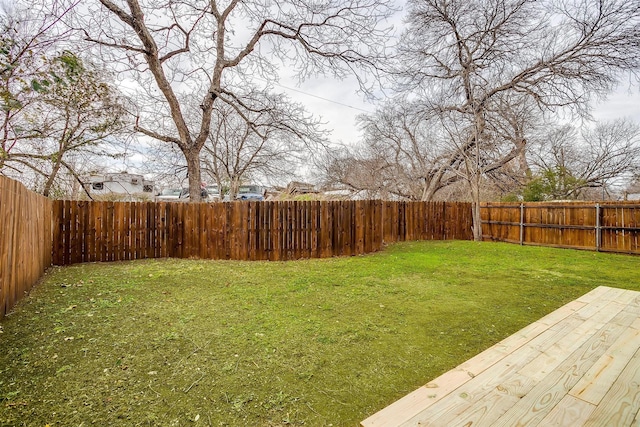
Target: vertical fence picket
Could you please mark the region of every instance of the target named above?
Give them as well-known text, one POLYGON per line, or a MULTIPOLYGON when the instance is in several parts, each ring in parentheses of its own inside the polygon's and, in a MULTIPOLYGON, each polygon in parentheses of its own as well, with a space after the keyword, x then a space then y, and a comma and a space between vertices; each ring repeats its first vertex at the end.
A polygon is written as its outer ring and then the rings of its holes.
MULTIPOLYGON (((79 262, 123 260, 162 257, 256 260, 282 260, 362 254, 380 249, 384 243, 409 240, 472 239, 470 203, 377 201, 283 202, 237 202, 209 204, 51 201, 31 193, 13 181, 0 177, 0 214, 6 218, 0 248, 0 318, 13 304, 26 284, 52 263, 62 265, 79 262), (36 238, 25 229, 24 220, 41 225, 36 238), (36 261, 25 261, 24 254, 37 257, 36 261)), ((483 239, 508 241, 525 245, 532 244, 640 254, 640 203, 604 202, 596 204, 580 203, 482 204, 483 239)))
POLYGON ((57 242, 64 240, 63 229, 55 228, 60 222, 62 205, 27 190, 22 184, 0 175, 0 219, 1 223, 0 240, 0 320, 4 317, 24 295, 28 292, 54 260, 60 259, 64 260, 64 254, 59 251, 63 250, 57 242), (55 234, 56 240, 52 240, 55 234))
POLYGON ((635 212, 640 206, 639 202, 573 202, 563 203, 527 203, 515 205, 504 203, 485 203, 482 210, 485 240, 493 240, 535 245, 635 254, 640 254, 640 249, 636 243, 640 235, 640 228, 631 212, 635 212), (513 214, 520 209, 520 214, 517 220, 513 214))

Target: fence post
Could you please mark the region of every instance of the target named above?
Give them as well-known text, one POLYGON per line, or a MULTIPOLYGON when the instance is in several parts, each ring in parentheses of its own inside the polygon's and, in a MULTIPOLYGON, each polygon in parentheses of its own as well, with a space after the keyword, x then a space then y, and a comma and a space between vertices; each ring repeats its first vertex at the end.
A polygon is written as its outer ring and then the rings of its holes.
POLYGON ((525 206, 524 208, 524 203, 521 203, 520 206, 520 245, 523 245, 524 241, 524 212, 525 206))
POLYGON ((601 233, 602 229, 601 224, 601 209, 600 204, 596 204, 595 209, 596 207, 596 231, 595 229, 596 235, 596 251, 600 251, 601 245, 601 233))

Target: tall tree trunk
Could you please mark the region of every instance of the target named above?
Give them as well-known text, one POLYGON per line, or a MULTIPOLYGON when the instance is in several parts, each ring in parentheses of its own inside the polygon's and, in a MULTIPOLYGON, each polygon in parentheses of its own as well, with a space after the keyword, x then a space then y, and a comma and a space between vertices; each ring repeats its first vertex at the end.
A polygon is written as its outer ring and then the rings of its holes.
POLYGON ((474 241, 483 241, 482 227, 480 209, 480 202, 474 201, 472 204, 473 231, 474 241))
POLYGON ((482 225, 480 211, 480 174, 475 172, 469 181, 470 188, 472 196, 472 217, 473 223, 472 228, 474 241, 482 241, 482 225))
POLYGON ((237 177, 231 177, 230 181, 229 196, 230 201, 234 201, 235 200, 237 195, 238 195, 240 184, 240 179, 237 177))
POLYGON ((446 170, 446 167, 441 167, 437 173, 430 179, 425 181, 422 192, 420 201, 432 201, 435 194, 441 187, 442 178, 446 170))
POLYGON ((45 197, 49 197, 51 189, 55 181, 56 176, 59 171, 61 164, 61 158, 62 154, 58 152, 52 171, 47 180, 44 187, 43 194, 45 197))
POLYGON ((524 148, 524 144, 522 144, 522 149, 519 153, 517 157, 520 170, 521 173, 525 176, 529 176, 531 172, 531 170, 526 157, 526 151, 524 148))
POLYGON ((201 202, 201 172, 199 150, 192 149, 183 151, 187 164, 187 169, 189 184, 189 197, 191 202, 201 202))
POLYGON ((219 197, 220 198, 216 201, 223 201, 224 199, 225 194, 224 193, 224 188, 222 180, 220 179, 218 174, 215 175, 215 180, 218 187, 219 197))
POLYGON ((436 191, 432 188, 435 186, 431 186, 429 182, 429 184, 425 184, 423 187, 421 196, 420 201, 431 201, 436 191))

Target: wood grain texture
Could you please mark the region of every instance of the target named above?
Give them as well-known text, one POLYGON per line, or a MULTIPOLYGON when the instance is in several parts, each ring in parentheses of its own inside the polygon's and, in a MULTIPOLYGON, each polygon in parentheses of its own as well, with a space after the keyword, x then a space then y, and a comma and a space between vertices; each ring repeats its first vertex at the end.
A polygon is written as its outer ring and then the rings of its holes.
POLYGON ((640 292, 603 287, 599 287, 535 322, 361 422, 364 427, 377 426, 471 426, 475 427, 518 426, 638 426, 640 409, 640 292))
POLYGON ((640 330, 629 327, 578 382, 569 393, 570 395, 595 405, 598 405, 609 390, 615 379, 619 377, 638 349, 634 344, 640 342, 640 330))
MULTIPOLYGON (((52 252, 54 231, 57 238, 61 240, 64 230, 59 228, 52 228, 52 219, 59 219, 61 214, 58 205, 54 205, 51 200, 29 191, 21 184, 13 180, 0 176, 0 216, 2 223, 0 235, 0 320, 13 308, 16 303, 28 293, 52 262, 52 252)), ((54 246, 64 245, 63 241, 54 246)), ((56 223, 56 227, 61 227, 60 223, 56 223)))
POLYGON ((560 202, 524 203, 520 204, 504 203, 486 203, 482 205, 481 210, 483 225, 483 239, 490 240, 520 243, 521 207, 524 211, 524 221, 522 225, 524 233, 522 244, 581 249, 634 254, 640 254, 640 205, 637 201, 625 202, 560 202))
POLYGON ((550 411, 548 415, 541 420, 539 424, 541 426, 582 426, 595 410, 596 406, 582 400, 569 395, 567 395, 550 411))
POLYGON ((164 257, 249 260, 287 260, 359 255, 380 250, 386 243, 411 240, 471 239, 471 209, 469 203, 352 201, 310 202, 306 201, 278 202, 241 202, 205 204, 130 202, 55 201, 53 212, 55 236, 53 255, 55 264, 64 265, 82 262, 123 260, 164 257))
POLYGON ((633 424, 640 409, 640 349, 638 349, 626 367, 615 380, 608 391, 602 399, 600 403, 583 425, 586 427, 613 426, 629 426, 633 424))

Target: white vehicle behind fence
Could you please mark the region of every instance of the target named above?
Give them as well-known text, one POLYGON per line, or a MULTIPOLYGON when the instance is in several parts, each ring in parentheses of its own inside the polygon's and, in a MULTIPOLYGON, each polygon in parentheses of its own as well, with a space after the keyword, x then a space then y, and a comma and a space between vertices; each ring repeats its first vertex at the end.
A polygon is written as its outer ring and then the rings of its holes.
POLYGON ((153 197, 154 187, 154 182, 144 179, 143 175, 121 172, 123 173, 109 173, 98 175, 91 175, 85 185, 88 192, 93 196, 115 196, 122 200, 135 200, 153 197))
POLYGON ((178 188, 165 188, 156 196, 155 200, 158 201, 178 201, 182 193, 182 189, 178 188))

